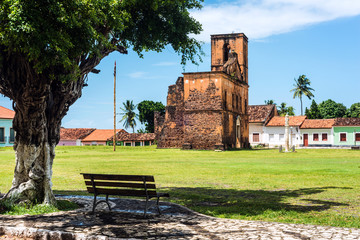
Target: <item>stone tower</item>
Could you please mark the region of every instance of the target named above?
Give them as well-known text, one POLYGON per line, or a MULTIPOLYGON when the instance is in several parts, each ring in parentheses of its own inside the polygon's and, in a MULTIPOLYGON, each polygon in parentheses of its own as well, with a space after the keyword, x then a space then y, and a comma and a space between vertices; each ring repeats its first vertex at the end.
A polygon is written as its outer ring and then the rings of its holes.
POLYGON ((249 127, 247 109, 248 102, 247 49, 247 37, 243 33, 238 34, 233 34, 211 35, 211 72, 183 73, 184 77, 179 77, 176 84, 169 86, 165 115, 161 117, 158 113, 155 116, 155 126, 157 139, 159 148, 178 147, 200 149, 216 149, 243 148, 249 146, 249 127))
POLYGON ((245 82, 248 83, 248 40, 244 33, 238 33, 236 34, 225 34, 211 35, 211 71, 222 71, 224 65, 228 60, 231 53, 233 50, 237 55, 237 60, 240 66, 241 71, 245 82))

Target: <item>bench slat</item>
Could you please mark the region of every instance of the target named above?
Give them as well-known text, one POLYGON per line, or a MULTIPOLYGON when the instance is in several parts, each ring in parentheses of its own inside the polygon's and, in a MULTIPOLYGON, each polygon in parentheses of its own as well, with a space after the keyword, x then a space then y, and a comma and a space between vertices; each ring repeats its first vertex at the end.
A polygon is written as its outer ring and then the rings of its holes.
MULTIPOLYGON (((96 188, 96 193, 99 194, 117 195, 122 196, 133 196, 146 197, 146 191, 144 190, 138 190, 120 189, 112 189, 96 188)), ((156 191, 147 191, 149 197, 153 197, 157 196, 157 195, 156 191)), ((88 192, 91 193, 95 193, 93 188, 91 187, 87 187, 88 192)))
MULTIPOLYGON (((143 183, 139 183, 115 182, 106 182, 96 181, 95 179, 94 183, 96 187, 101 186, 114 187, 131 188, 140 188, 144 189, 144 185, 143 183)), ((156 189, 156 185, 154 184, 146 184, 147 189, 156 189)), ((85 181, 85 184, 88 186, 92 186, 92 182, 90 181, 85 181)))
POLYGON ((143 181, 143 178, 145 178, 145 181, 148 182, 155 182, 154 178, 153 176, 145 175, 120 175, 102 174, 96 174, 80 173, 83 175, 84 179, 91 179, 92 176, 94 179, 95 180, 111 180, 130 181, 143 181))

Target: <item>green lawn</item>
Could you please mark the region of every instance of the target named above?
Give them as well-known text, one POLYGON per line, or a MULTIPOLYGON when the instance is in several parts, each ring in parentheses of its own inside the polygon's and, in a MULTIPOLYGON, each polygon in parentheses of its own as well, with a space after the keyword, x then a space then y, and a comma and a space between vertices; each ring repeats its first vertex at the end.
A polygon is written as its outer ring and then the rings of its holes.
MULTIPOLYGON (((80 172, 101 173, 136 174, 150 174, 155 176, 158 187, 171 194, 170 200, 205 214, 218 217, 296 223, 303 223, 360 228, 360 152, 352 150, 299 150, 295 153, 280 153, 276 150, 249 150, 220 152, 210 151, 186 151, 175 149, 157 149, 153 147, 122 147, 113 152, 111 147, 57 147, 53 170, 53 188, 56 193, 84 193, 85 186, 80 172)), ((6 192, 10 187, 15 163, 13 150, 9 148, 0 148, 0 192, 6 192)))

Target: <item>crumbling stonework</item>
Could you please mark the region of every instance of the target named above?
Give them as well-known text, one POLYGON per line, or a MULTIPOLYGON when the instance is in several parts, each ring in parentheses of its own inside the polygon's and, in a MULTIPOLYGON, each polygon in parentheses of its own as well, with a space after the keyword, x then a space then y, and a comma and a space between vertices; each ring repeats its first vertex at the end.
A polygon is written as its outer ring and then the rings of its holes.
POLYGON ((178 148, 182 147, 183 143, 184 133, 184 115, 183 117, 184 109, 184 98, 183 83, 184 81, 182 77, 179 77, 175 85, 169 86, 167 101, 167 105, 165 111, 165 119, 161 119, 161 117, 159 113, 156 114, 154 123, 155 133, 157 137, 157 146, 160 148, 178 148), (159 124, 163 122, 162 126, 159 124))
POLYGON ((224 35, 212 35, 212 72, 184 73, 184 77, 179 77, 175 85, 169 86, 165 116, 163 117, 159 114, 155 114, 155 131, 157 138, 159 148, 180 147, 187 149, 191 148, 196 149, 212 149, 243 148, 249 146, 248 135, 249 137, 249 129, 247 109, 248 99, 247 60, 247 37, 243 34, 228 34, 224 35))

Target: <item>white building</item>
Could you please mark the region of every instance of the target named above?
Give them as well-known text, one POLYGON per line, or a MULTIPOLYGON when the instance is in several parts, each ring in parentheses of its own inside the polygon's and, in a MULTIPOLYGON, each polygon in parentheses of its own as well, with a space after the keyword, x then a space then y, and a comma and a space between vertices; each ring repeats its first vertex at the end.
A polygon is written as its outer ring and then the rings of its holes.
POLYGON ((306 119, 302 125, 301 124, 300 130, 302 137, 301 146, 303 146, 328 147, 332 146, 334 141, 333 140, 334 133, 333 132, 333 126, 335 119, 306 119))
MULTIPOLYGON (((264 126, 263 141, 264 142, 268 143, 269 147, 277 147, 281 145, 285 147, 285 116, 275 116, 270 119, 270 121, 264 126)), ((289 116, 289 127, 290 125, 289 133, 291 137, 289 139, 289 146, 300 146, 302 143, 302 137, 300 127, 306 118, 306 116, 289 116)))
POLYGON ((261 145, 266 146, 268 146, 268 142, 266 141, 263 135, 264 133, 264 128, 265 126, 270 120, 273 116, 278 116, 276 105, 249 105, 248 107, 249 123, 249 141, 251 146, 261 145))

